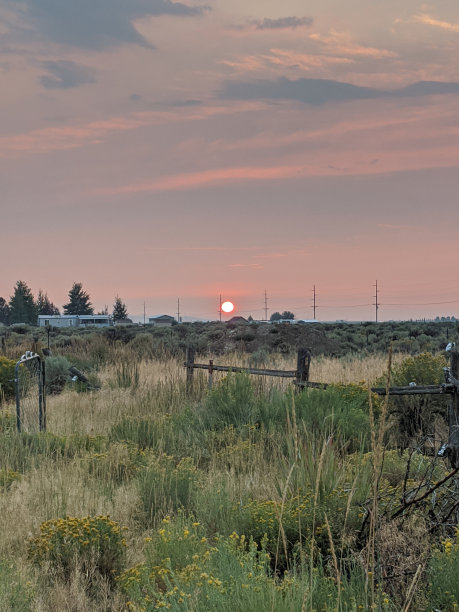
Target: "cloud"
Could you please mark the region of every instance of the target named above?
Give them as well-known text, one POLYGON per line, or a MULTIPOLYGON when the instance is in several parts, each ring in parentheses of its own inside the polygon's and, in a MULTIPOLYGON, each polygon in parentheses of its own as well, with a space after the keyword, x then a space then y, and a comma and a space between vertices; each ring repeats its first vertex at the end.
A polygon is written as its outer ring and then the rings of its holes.
POLYGON ((422 14, 414 18, 414 21, 427 25, 449 31, 459 33, 459 24, 455 23, 451 23, 446 21, 441 21, 434 18, 426 14, 422 14))
POLYGON ((54 42, 83 48, 100 49, 122 43, 148 44, 134 26, 133 21, 142 17, 167 15, 176 16, 199 16, 208 8, 203 6, 193 7, 183 3, 168 0, 24 0, 27 7, 27 14, 35 27, 45 36, 54 42))
POLYGON ((354 85, 338 81, 322 79, 306 79, 290 80, 283 77, 276 80, 240 81, 226 81, 222 90, 219 94, 221 98, 243 100, 266 99, 286 99, 295 100, 312 105, 320 105, 330 102, 340 102, 387 98, 396 98, 442 94, 459 94, 459 83, 451 82, 421 81, 405 87, 392 90, 382 90, 354 85))
POLYGON ((375 59, 397 58, 397 54, 395 52, 383 49, 361 45, 353 40, 347 33, 331 30, 328 36, 321 35, 320 33, 314 32, 308 35, 309 39, 326 48, 328 52, 337 55, 341 55, 353 57, 361 57, 375 59))
POLYGON ((341 101, 376 98, 381 96, 377 90, 331 80, 319 79, 305 79, 291 80, 283 77, 273 81, 261 80, 248 82, 236 81, 226 81, 219 97, 223 98, 248 100, 257 99, 291 99, 314 105, 320 105, 330 101, 341 101))
POLYGON ((52 76, 44 75, 40 77, 41 84, 47 89, 68 89, 76 87, 83 84, 94 83, 95 81, 92 71, 85 67, 70 61, 61 61, 52 61, 44 62, 43 66, 47 72, 52 76))
POLYGON ((44 154, 59 150, 69 150, 93 144, 99 144, 105 141, 111 134, 138 129, 145 126, 162 125, 169 123, 188 121, 202 121, 209 117, 223 115, 231 115, 248 111, 260 111, 265 105, 258 102, 244 102, 238 104, 207 106, 196 104, 181 105, 171 110, 169 104, 167 110, 132 113, 126 116, 115 116, 82 124, 59 126, 55 125, 26 132, 6 135, 0 135, 0 158, 19 157, 32 154, 44 154))
POLYGON ((249 24, 257 30, 288 29, 295 29, 301 27, 311 27, 315 21, 310 17, 301 17, 289 16, 291 17, 286 17, 274 19, 267 18, 260 20, 250 20, 249 24))

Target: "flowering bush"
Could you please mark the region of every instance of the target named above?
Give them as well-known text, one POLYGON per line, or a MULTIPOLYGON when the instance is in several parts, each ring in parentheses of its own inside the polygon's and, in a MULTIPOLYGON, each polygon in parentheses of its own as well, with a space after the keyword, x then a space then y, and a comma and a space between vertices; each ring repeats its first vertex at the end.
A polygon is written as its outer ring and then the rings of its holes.
POLYGON ((432 609, 451 610, 455 610, 459 608, 459 528, 456 528, 455 538, 448 538, 442 542, 441 548, 435 550, 428 568, 429 585, 431 589, 431 596, 430 603, 432 609))
POLYGON ((29 542, 29 558, 39 565, 48 562, 52 572, 65 579, 69 577, 74 569, 80 569, 88 578, 96 574, 100 574, 112 581, 121 570, 124 562, 126 543, 122 533, 122 528, 107 516, 91 516, 81 518, 69 517, 50 520, 43 523, 40 528, 41 534, 29 542))
POLYGON ((348 566, 347 576, 342 576, 339 587, 335 578, 325 573, 321 566, 312 569, 311 574, 285 571, 281 578, 271 573, 271 556, 267 550, 267 537, 263 538, 259 545, 252 539, 234 532, 227 537, 217 536, 210 542, 202 534, 200 524, 180 515, 174 519, 165 518, 160 529, 150 538, 146 538, 145 562, 138 564, 122 573, 117 580, 119 587, 128 599, 127 609, 137 612, 151 612, 162 609, 176 611, 246 612, 264 612, 269 609, 278 612, 290 612, 294 610, 328 610, 335 609, 352 610, 364 610, 372 608, 380 611, 392 609, 390 599, 382 592, 375 593, 375 603, 372 607, 365 591, 365 576, 361 566, 348 566))

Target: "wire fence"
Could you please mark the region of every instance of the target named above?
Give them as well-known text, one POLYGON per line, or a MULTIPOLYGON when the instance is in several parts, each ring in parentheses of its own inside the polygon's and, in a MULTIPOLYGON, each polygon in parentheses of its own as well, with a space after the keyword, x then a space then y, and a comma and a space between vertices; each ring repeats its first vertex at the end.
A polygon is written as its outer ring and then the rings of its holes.
POLYGON ((44 395, 44 370, 42 361, 39 355, 28 351, 21 358, 16 364, 15 373, 16 397, 16 410, 17 430, 20 432, 35 433, 46 430, 45 398, 44 395))

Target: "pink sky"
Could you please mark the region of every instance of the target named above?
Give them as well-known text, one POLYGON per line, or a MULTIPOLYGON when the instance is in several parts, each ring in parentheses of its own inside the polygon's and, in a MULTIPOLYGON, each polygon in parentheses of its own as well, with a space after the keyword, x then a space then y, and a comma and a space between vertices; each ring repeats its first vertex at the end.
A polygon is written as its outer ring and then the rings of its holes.
POLYGON ((36 294, 41 287, 61 307, 73 282, 82 282, 97 309, 112 305, 117 293, 126 303, 130 314, 142 316, 145 301, 147 314, 176 313, 178 297, 184 317, 218 318, 218 296, 235 301, 238 314, 263 318, 265 288, 271 311, 291 309, 299 318, 312 318, 312 287, 316 285, 319 320, 374 318, 374 281, 380 286, 380 320, 459 315, 459 289, 455 289, 459 182, 459 6, 456 0, 439 2, 338 0, 254 0, 212 1, 132 0, 122 3, 63 0, 0 0, 0 107, 1 255, 0 295, 8 299, 17 280, 25 280, 36 294))

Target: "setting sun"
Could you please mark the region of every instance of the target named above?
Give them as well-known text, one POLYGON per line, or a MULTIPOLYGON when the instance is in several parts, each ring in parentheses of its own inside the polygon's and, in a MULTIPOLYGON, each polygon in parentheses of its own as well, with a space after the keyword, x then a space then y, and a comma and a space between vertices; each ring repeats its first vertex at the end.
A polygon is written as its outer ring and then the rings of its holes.
POLYGON ((228 301, 225 301, 221 306, 221 310, 226 313, 229 313, 233 311, 234 310, 234 306, 232 302, 228 301))

